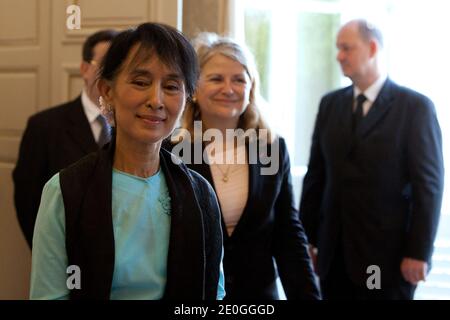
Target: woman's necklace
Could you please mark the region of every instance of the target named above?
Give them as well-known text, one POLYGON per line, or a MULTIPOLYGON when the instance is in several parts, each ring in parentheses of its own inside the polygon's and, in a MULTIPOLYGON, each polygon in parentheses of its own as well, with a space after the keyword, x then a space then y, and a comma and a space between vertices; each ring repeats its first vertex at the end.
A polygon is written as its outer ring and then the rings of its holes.
POLYGON ((222 175, 222 181, 225 183, 229 181, 229 176, 231 165, 227 165, 225 170, 224 172, 220 166, 216 164, 217 169, 218 168, 222 175))

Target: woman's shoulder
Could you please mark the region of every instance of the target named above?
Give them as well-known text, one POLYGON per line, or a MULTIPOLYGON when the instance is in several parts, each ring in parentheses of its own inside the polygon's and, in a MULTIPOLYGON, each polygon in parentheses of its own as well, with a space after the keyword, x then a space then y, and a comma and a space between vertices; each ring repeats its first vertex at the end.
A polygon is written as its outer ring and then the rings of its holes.
POLYGON ((52 188, 57 187, 59 187, 60 175, 59 173, 55 173, 47 182, 46 185, 47 185, 52 188))
POLYGON ((286 148, 286 141, 284 137, 278 134, 276 135, 275 135, 273 140, 272 143, 272 144, 274 143, 278 143, 281 147, 286 148))
POLYGON ((42 196, 45 197, 53 197, 58 196, 61 194, 60 181, 60 175, 61 174, 57 173, 51 177, 46 183, 43 188, 42 196))
POLYGON ((216 223, 220 224, 220 210, 217 197, 215 192, 213 188, 209 182, 201 175, 195 171, 188 168, 189 175, 192 177, 192 183, 193 189, 203 213, 204 217, 209 224, 216 223))
POLYGON ((196 187, 196 186, 200 189, 208 189, 208 191, 210 191, 215 192, 210 184, 202 175, 195 171, 186 167, 189 174, 191 176, 194 183, 195 184, 194 187, 196 187))
POLYGON ((213 216, 219 212, 217 198, 214 190, 210 183, 203 176, 185 165, 180 158, 178 158, 165 148, 161 148, 162 153, 166 168, 171 176, 184 182, 186 177, 200 205, 203 209, 204 214, 213 216))
MULTIPOLYGON (((93 174, 97 171, 99 167, 105 167, 106 163, 105 164, 106 160, 101 163, 102 159, 106 159, 108 150, 99 150, 88 154, 74 163, 60 171, 60 177, 61 181, 65 181, 69 180, 73 182, 78 181, 81 183, 84 183, 92 178, 93 174)), ((108 166, 112 169, 111 165, 108 166)))
POLYGON ((59 222, 62 218, 61 212, 63 212, 62 195, 60 184, 60 174, 56 173, 52 178, 47 181, 43 188, 37 220, 41 221, 40 224, 47 219, 58 219, 59 222))
POLYGON ((258 140, 258 148, 260 151, 260 155, 265 153, 264 152, 265 150, 268 154, 272 154, 272 152, 275 152, 279 154, 281 158, 284 158, 287 154, 288 156, 288 150, 286 140, 281 136, 277 134, 273 137, 271 141, 263 140, 258 140), (266 150, 262 149, 261 148, 262 145, 266 145, 266 150))

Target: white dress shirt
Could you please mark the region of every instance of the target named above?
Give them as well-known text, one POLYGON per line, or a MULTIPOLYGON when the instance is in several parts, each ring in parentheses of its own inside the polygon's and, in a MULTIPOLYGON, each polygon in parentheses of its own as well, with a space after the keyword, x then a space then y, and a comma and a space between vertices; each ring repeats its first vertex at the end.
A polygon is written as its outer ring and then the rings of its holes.
POLYGON ((81 99, 84 111, 89 123, 94 137, 96 142, 98 142, 100 134, 102 129, 102 125, 97 121, 97 117, 101 114, 100 109, 95 103, 91 101, 84 89, 83 90, 81 94, 81 99))
POLYGON ((381 75, 376 81, 363 92, 356 86, 354 88, 354 100, 355 102, 353 106, 353 110, 357 109, 356 108, 356 97, 361 93, 363 93, 367 99, 363 104, 363 116, 366 116, 375 101, 385 82, 387 78, 387 75, 381 75))

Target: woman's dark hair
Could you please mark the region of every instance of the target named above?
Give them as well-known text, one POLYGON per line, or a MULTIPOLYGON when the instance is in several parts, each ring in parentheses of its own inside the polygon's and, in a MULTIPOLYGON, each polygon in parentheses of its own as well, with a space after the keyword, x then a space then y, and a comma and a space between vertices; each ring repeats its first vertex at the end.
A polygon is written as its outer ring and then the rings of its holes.
POLYGON ((106 80, 113 81, 121 70, 128 55, 134 45, 138 44, 139 48, 132 60, 132 65, 138 65, 148 59, 150 55, 156 54, 161 61, 169 67, 174 68, 184 79, 187 94, 190 98, 194 92, 199 73, 197 60, 195 51, 189 41, 181 32, 170 26, 157 23, 144 23, 135 28, 123 31, 115 37, 104 59, 100 69, 99 77, 106 80))

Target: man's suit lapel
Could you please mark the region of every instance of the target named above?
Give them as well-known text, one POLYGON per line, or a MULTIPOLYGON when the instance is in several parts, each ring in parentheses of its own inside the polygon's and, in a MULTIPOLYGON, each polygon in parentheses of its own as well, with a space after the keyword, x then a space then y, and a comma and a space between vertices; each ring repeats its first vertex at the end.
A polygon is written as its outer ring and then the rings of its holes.
POLYGON ((86 154, 97 150, 98 146, 92 134, 92 130, 84 112, 80 96, 71 104, 70 110, 67 114, 67 132, 69 136, 86 154))
POLYGON ((356 133, 357 136, 362 137, 366 136, 383 117, 387 112, 389 110, 393 100, 393 93, 392 95, 393 83, 388 79, 387 79, 371 108, 368 113, 363 119, 356 133))

